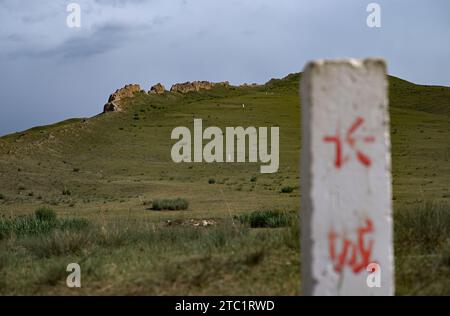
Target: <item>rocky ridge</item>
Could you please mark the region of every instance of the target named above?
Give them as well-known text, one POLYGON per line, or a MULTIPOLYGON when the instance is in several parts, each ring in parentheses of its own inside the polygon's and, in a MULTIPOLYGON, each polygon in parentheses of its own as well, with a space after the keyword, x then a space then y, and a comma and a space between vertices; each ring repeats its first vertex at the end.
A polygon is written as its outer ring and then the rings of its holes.
POLYGON ((213 88, 214 87, 221 86, 226 87, 230 86, 228 81, 215 83, 207 81, 195 81, 191 82, 179 83, 172 85, 170 92, 187 93, 193 91, 198 91, 203 89, 205 90, 209 90, 213 88))
MULTIPOLYGON (((141 92, 142 93, 147 93, 140 88, 139 84, 130 84, 125 86, 122 88, 118 89, 112 94, 110 96, 107 103, 104 106, 103 113, 110 112, 120 112, 124 110, 121 106, 120 101, 126 98, 133 97, 135 93, 141 92)), ((197 92, 201 90, 209 90, 215 87, 229 87, 230 85, 228 81, 213 83, 215 82, 203 81, 195 81, 191 82, 177 83, 170 88, 170 92, 176 93, 180 93, 184 94, 190 92, 197 92)), ((148 94, 156 94, 160 95, 166 93, 165 87, 160 83, 156 83, 158 84, 153 85, 148 92, 148 94)))

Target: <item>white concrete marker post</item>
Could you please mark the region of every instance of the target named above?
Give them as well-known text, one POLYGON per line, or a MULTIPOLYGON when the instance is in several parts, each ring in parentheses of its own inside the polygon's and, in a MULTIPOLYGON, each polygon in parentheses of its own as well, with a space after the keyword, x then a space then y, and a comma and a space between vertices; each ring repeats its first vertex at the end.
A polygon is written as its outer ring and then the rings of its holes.
POLYGON ((301 209, 302 231, 302 295, 390 295, 394 294, 392 231, 391 173, 386 67, 383 60, 367 59, 366 60, 316 61, 309 63, 304 70, 301 80, 302 116, 302 135, 301 180, 302 194, 301 209))

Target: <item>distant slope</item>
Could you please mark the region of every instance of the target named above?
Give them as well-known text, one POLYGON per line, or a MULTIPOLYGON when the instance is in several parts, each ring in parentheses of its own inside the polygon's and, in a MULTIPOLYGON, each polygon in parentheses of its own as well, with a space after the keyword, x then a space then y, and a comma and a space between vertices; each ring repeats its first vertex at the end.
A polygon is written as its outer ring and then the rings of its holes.
POLYGON ((390 103, 392 107, 414 110, 438 114, 450 115, 450 88, 441 86, 433 86, 417 85, 401 79, 392 76, 389 77, 390 89, 390 103))
MULTIPOLYGON (((87 207, 93 203, 110 203, 116 205, 118 199, 130 207, 146 196, 189 195, 194 207, 204 210, 225 210, 225 203, 213 203, 217 196, 217 187, 207 185, 209 177, 217 179, 226 195, 236 201, 236 208, 248 209, 276 204, 297 208, 298 190, 290 195, 280 195, 279 188, 285 185, 298 187, 298 168, 300 144, 300 105, 298 91, 300 74, 291 74, 282 79, 272 79, 264 85, 252 87, 218 87, 214 89, 184 94, 168 92, 162 95, 151 95, 140 93, 124 101, 126 112, 102 114, 88 119, 74 119, 5 136, 0 138, 0 192, 7 197, 0 210, 6 210, 13 205, 18 209, 26 209, 29 204, 50 203, 64 205, 83 202, 87 207), (202 118, 205 126, 280 126, 280 168, 277 174, 259 175, 259 164, 176 164, 171 161, 170 150, 174 142, 170 138, 171 130, 178 125, 192 128, 193 118, 202 118), (259 177, 257 184, 247 181, 253 176, 259 177), (70 190, 70 196, 61 193, 70 190)), ((445 199, 449 198, 450 146, 448 139, 450 128, 450 88, 417 85, 394 77, 389 77, 394 173, 394 191, 396 199, 408 202, 418 199, 445 199)))
MULTIPOLYGON (((450 115, 450 87, 438 86, 418 85, 393 76, 389 76, 389 88, 390 106, 396 108, 401 108, 426 112, 430 113, 450 115)), ((297 91, 301 73, 293 73, 295 74, 290 74, 282 79, 273 79, 267 82, 266 86, 273 90, 282 91, 297 91)))

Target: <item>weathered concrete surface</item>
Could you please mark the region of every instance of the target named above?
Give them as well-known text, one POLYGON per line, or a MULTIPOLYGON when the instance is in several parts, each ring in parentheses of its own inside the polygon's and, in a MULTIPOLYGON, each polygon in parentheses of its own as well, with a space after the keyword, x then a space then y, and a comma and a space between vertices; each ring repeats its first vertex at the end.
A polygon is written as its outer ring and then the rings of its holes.
POLYGON ((302 113, 302 155, 301 160, 302 216, 302 294, 307 295, 392 295, 394 291, 392 235, 391 168, 386 69, 384 61, 375 58, 361 61, 353 60, 311 62, 305 68, 301 81, 302 113), (366 281, 369 275, 365 267, 372 262, 378 263, 381 269, 381 287, 369 287, 366 281))

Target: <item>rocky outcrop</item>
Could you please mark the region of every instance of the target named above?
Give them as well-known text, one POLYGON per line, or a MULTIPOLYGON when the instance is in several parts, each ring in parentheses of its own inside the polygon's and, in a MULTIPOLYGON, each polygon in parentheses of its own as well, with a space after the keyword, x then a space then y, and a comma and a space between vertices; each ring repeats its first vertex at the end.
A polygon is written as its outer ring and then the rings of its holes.
MULTIPOLYGON (((123 111, 120 101, 126 98, 133 97, 137 92, 146 93, 145 91, 140 88, 139 84, 129 84, 117 90, 112 94, 110 96, 107 103, 104 106, 103 112, 119 112, 123 111)), ((178 83, 173 85, 170 90, 172 92, 183 93, 187 93, 193 91, 205 90, 209 90, 215 87, 228 87, 230 86, 228 81, 220 82, 215 83, 207 81, 194 81, 192 82, 178 83)), ((148 92, 150 94, 163 94, 166 92, 165 87, 160 83, 156 83, 158 84, 153 85, 148 92)))
POLYGON ((215 83, 207 81, 194 81, 192 82, 178 83, 173 85, 170 90, 171 92, 186 93, 193 91, 205 90, 209 90, 213 88, 213 87, 220 86, 226 87, 230 86, 228 81, 215 83))
POLYGON ((118 100, 126 98, 131 97, 136 93, 140 91, 141 91, 140 85, 138 84, 129 84, 120 89, 117 89, 114 93, 110 95, 108 102, 118 101, 118 100))
POLYGON ((157 84, 152 86, 149 91, 148 93, 151 94, 163 94, 165 91, 165 87, 161 83, 157 83, 157 84))
POLYGON ((109 112, 120 112, 121 110, 121 109, 118 103, 114 102, 109 102, 104 105, 104 109, 103 111, 104 113, 109 112))
POLYGON ((118 89, 112 94, 110 96, 107 103, 104 106, 104 112, 107 112, 122 111, 119 101, 125 98, 127 98, 131 97, 136 93, 141 91, 139 84, 129 84, 120 89, 118 89))

